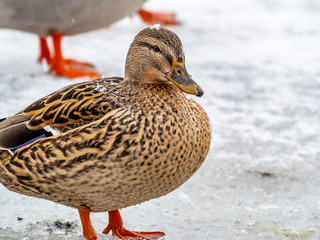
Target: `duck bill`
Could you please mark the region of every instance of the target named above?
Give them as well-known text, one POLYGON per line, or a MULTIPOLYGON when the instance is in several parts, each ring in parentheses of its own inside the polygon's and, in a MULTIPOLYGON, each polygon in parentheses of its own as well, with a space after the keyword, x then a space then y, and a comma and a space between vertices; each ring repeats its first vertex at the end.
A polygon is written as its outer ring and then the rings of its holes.
POLYGON ((182 63, 177 62, 174 58, 173 60, 171 69, 168 73, 167 78, 177 87, 182 91, 186 93, 195 95, 199 97, 201 97, 204 93, 204 92, 201 88, 191 77, 188 73, 185 67, 185 63, 184 59, 182 63))

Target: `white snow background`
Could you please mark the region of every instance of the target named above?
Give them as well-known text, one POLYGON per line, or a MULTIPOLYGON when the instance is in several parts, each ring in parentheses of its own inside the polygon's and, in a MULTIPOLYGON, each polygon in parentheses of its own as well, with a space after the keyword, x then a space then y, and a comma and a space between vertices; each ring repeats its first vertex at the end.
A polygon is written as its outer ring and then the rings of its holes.
MULTIPOLYGON (((216 239, 222 240, 307 239, 320 239, 320 34, 320 2, 316 0, 228 0, 222 1, 200 0, 195 1, 171 0, 151 0, 144 5, 147 9, 171 11, 176 12, 183 25, 169 28, 179 35, 184 45, 187 70, 205 91, 205 96, 196 99, 205 109, 211 121, 213 136, 211 149, 205 162, 198 172, 182 187, 164 197, 121 210, 126 227, 133 230, 157 230, 166 232, 165 240, 191 240, 216 239)), ((38 40, 36 35, 7 29, 0 29, 0 118, 15 113, 39 98, 71 83, 86 79, 70 80, 48 74, 36 61, 38 54, 38 40)), ((13 193, 0 186, 0 239, 11 240, 53 239, 83 240, 81 225, 77 210, 47 201, 13 193), (71 229, 59 229, 53 225, 58 221, 71 223, 71 229)), ((63 39, 64 56, 93 63, 97 70, 108 76, 123 76, 126 52, 135 35, 146 26, 135 16, 123 20, 107 28, 63 39)), ((108 223, 107 213, 92 213, 91 218, 99 239, 115 239, 110 235, 100 234, 108 223)))

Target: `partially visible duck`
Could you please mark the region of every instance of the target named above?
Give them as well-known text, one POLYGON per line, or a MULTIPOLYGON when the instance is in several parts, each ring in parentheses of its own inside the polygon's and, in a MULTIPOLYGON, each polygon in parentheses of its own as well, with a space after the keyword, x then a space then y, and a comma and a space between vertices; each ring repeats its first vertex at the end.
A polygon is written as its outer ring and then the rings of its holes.
POLYGON ((94 70, 92 65, 88 63, 64 58, 61 49, 61 42, 62 36, 78 34, 104 27, 105 27, 123 18, 136 12, 140 9, 139 14, 146 21, 151 24, 155 21, 165 24, 175 24, 177 22, 172 14, 153 13, 141 9, 146 0, 92 0, 88 1, 80 0, 32 0, 28 1, 18 0, 0 0, 0 27, 20 30, 37 34, 40 40, 40 52, 39 61, 46 60, 50 67, 50 70, 56 74, 72 78, 87 76, 91 78, 96 78, 101 75, 94 70), (45 37, 51 36, 53 41, 53 47, 54 51, 51 53, 45 37))

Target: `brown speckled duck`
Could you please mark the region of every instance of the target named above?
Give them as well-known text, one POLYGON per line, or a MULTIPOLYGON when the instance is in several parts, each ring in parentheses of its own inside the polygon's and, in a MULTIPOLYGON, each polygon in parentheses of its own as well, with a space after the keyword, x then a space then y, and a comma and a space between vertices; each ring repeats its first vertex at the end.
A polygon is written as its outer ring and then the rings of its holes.
POLYGON ((136 232, 125 229, 118 209, 124 208, 165 195, 179 187, 194 174, 206 158, 211 143, 211 135, 208 117, 199 104, 185 97, 185 93, 201 96, 204 92, 192 79, 185 69, 185 59, 181 42, 177 35, 167 29, 159 27, 151 27, 143 30, 136 36, 128 52, 125 68, 125 77, 102 78, 93 81, 70 85, 37 101, 15 115, 0 122, 0 147, 7 150, 0 150, 0 182, 10 190, 23 194, 49 200, 78 209, 83 227, 83 234, 87 240, 98 239, 89 218, 90 212, 109 211, 109 224, 103 232, 107 234, 111 229, 113 234, 121 239, 156 239, 164 235, 162 232, 136 232), (57 135, 49 136, 48 127, 60 131, 57 135))

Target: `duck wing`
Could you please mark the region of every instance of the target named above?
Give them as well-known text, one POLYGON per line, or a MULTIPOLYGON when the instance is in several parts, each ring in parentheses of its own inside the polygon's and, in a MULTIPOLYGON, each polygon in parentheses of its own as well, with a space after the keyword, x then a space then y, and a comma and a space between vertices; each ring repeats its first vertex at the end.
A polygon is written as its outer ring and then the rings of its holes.
POLYGON ((8 118, 0 120, 0 148, 7 149, 12 149, 41 135, 50 135, 44 128, 48 126, 61 132, 67 131, 89 123, 98 119, 114 108, 116 102, 116 98, 112 93, 112 89, 124 80, 118 76, 110 78, 103 78, 92 81, 70 85, 44 97, 35 102, 20 112, 8 118))

